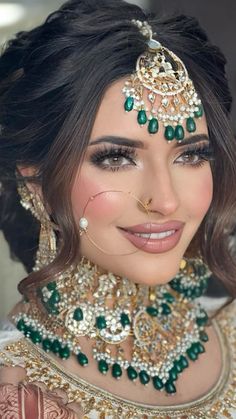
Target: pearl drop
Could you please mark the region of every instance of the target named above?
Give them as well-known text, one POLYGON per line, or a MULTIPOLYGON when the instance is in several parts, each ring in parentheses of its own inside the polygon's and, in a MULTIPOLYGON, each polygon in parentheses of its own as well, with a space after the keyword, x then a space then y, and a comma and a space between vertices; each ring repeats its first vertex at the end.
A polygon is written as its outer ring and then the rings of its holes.
POLYGON ((83 217, 83 218, 80 219, 79 224, 80 227, 85 230, 88 226, 88 220, 87 219, 83 217))

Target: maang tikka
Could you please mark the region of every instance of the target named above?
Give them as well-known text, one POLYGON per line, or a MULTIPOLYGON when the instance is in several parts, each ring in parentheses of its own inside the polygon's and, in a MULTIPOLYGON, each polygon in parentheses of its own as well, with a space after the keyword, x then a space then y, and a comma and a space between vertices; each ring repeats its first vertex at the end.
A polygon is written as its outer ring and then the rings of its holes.
POLYGON ((188 72, 182 60, 170 50, 162 45, 158 41, 153 39, 152 27, 145 21, 132 20, 132 24, 138 27, 143 36, 147 37, 147 51, 138 58, 136 65, 136 70, 125 83, 123 90, 122 90, 126 98, 124 106, 126 113, 134 110, 138 111, 137 120, 140 126, 145 126, 148 122, 148 130, 150 134, 154 134, 158 132, 160 122, 165 126, 164 135, 167 141, 171 141, 175 139, 180 142, 185 138, 185 131, 191 133, 195 132, 196 128, 195 118, 199 118, 203 116, 203 107, 192 81, 189 77, 188 72), (144 95, 144 88, 147 88, 147 99, 151 106, 145 106, 144 95), (156 106, 156 100, 157 96, 161 96, 161 100, 160 105, 156 106))

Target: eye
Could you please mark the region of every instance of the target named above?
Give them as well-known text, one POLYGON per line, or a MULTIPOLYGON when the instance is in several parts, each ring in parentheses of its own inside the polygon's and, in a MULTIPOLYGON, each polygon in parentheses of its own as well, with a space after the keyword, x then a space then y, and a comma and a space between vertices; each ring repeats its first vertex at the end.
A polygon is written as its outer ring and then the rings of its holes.
POLYGON ((194 148, 190 148, 184 151, 175 161, 175 163, 185 165, 198 166, 203 165, 205 161, 206 162, 212 160, 213 160, 213 152, 211 148, 207 145, 207 146, 196 147, 194 148))
POLYGON ((90 158, 92 164, 102 169, 106 170, 117 171, 121 169, 125 169, 133 165, 136 165, 136 153, 134 149, 125 147, 112 147, 108 148, 104 147, 104 149, 95 151, 90 158))

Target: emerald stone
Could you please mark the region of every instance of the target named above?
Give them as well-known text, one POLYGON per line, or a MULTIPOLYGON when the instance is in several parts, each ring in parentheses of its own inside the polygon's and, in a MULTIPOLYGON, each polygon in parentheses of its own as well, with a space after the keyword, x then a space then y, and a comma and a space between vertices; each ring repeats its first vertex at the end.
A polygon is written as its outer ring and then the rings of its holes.
POLYGON ((191 347, 191 349, 197 356, 200 352, 199 351, 198 343, 196 342, 197 343, 193 343, 191 347))
POLYGON ((158 315, 158 309, 154 307, 150 306, 149 305, 146 309, 146 311, 150 316, 155 317, 158 315))
POLYGON ((155 389, 160 390, 164 387, 164 385, 162 381, 158 376, 154 376, 153 379, 153 384, 155 389))
POLYGON ((188 117, 190 118, 187 118, 186 125, 187 131, 191 133, 196 131, 196 124, 193 118, 192 117, 188 117))
POLYGON ((56 282, 51 282, 47 284, 47 288, 49 291, 53 291, 56 290, 56 285, 57 287, 56 282))
POLYGON ((134 98, 132 97, 127 97, 126 101, 125 102, 124 107, 126 112, 130 112, 133 108, 134 104, 134 98))
POLYGON ((184 134, 185 136, 184 130, 182 126, 183 125, 177 125, 175 129, 175 136, 176 140, 180 141, 184 139, 184 134))
POLYGON ((60 302, 60 295, 58 291, 54 290, 51 296, 48 301, 49 306, 50 305, 54 305, 60 302))
POLYGON ((177 373, 181 373, 183 370, 183 369, 182 365, 180 361, 175 360, 174 362, 174 366, 177 372, 177 373))
POLYGON ((158 132, 159 127, 158 120, 155 118, 153 118, 149 121, 148 130, 150 134, 154 134, 158 132))
POLYGON ((198 110, 194 112, 194 116, 197 118, 199 118, 203 116, 203 108, 200 104, 200 106, 198 106, 198 110))
POLYGON ((85 366, 88 365, 88 359, 86 355, 84 353, 80 352, 77 356, 77 359, 79 363, 81 366, 85 366))
POLYGON ((127 369, 127 373, 128 377, 130 380, 134 380, 137 379, 138 375, 137 371, 132 367, 130 365, 127 369))
POLYGON ((164 295, 163 296, 166 301, 170 303, 173 303, 175 300, 174 296, 171 294, 167 292, 162 294, 164 295))
POLYGON ((73 319, 77 321, 82 321, 83 319, 83 312, 81 308, 76 308, 74 312, 73 319))
POLYGON ((32 331, 30 337, 32 341, 32 342, 36 344, 41 342, 42 340, 42 338, 41 334, 37 331, 32 331))
POLYGON ((146 124, 147 120, 147 118, 146 111, 144 110, 140 110, 138 113, 138 122, 141 126, 142 125, 146 124))
POLYGON ((105 316, 98 316, 96 319, 96 325, 99 330, 101 330, 107 327, 105 316))
POLYGON ((109 368, 107 362, 104 360, 100 360, 98 363, 98 368, 100 372, 100 373, 105 374, 106 374, 109 368))
POLYGON ((52 343, 51 340, 46 338, 46 340, 45 338, 42 342, 42 346, 45 351, 48 352, 51 350, 52 343))
POLYGON ((123 327, 128 326, 126 325, 130 325, 130 321, 129 317, 126 313, 122 313, 121 316, 120 320, 123 327))
POLYGON ((174 384, 172 383, 174 382, 168 381, 167 381, 165 385, 165 389, 167 393, 171 394, 176 393, 176 388, 174 384))
POLYGON ((179 363, 180 362, 183 369, 187 368, 189 365, 189 363, 186 357, 182 355, 181 355, 179 359, 179 363))
POLYGON ((192 349, 193 348, 188 348, 186 352, 190 360, 194 361, 197 360, 198 356, 192 349))
POLYGON ((68 359, 70 356, 70 349, 66 346, 64 347, 62 347, 59 352, 59 355, 61 359, 68 359))
POLYGON ((17 323, 17 329, 22 332, 24 332, 26 329, 26 325, 23 319, 20 319, 17 323))
POLYGON ((207 323, 208 319, 208 316, 206 312, 204 311, 202 311, 202 313, 201 317, 197 317, 196 322, 198 326, 203 326, 207 323))
POLYGON ((142 370, 141 372, 140 370, 139 376, 140 382, 144 385, 148 384, 150 380, 150 376, 145 372, 147 371, 142 370))
POLYGON ((206 332, 204 331, 200 331, 200 340, 204 342, 206 342, 210 339, 209 338, 206 332))
POLYGON ((174 381, 177 380, 178 376, 178 372, 176 367, 173 367, 169 372, 169 379, 170 381, 174 381))
POLYGON ((112 370, 112 375, 113 377, 118 379, 119 378, 120 378, 122 374, 122 370, 119 364, 115 363, 114 365, 113 363, 112 370))
POLYGON ((61 344, 60 343, 57 339, 53 341, 51 347, 52 352, 56 354, 58 354, 61 348, 61 344))
POLYGON ((161 306, 162 310, 162 314, 165 315, 169 315, 171 313, 171 309, 168 304, 164 303, 163 302, 161 306))
POLYGON ((175 137, 175 131, 173 127, 169 125, 169 127, 168 125, 165 129, 165 133, 164 134, 165 138, 169 141, 172 141, 175 137))
POLYGON ((198 353, 200 354, 205 352, 205 348, 204 347, 201 343, 202 342, 198 342, 197 344, 198 348, 198 353))

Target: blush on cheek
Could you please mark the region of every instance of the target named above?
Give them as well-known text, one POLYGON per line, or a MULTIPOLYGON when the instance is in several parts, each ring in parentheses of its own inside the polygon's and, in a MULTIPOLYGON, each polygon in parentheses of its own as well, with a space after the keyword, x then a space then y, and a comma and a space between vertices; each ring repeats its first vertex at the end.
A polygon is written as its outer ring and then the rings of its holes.
POLYGON ((199 183, 192 188, 192 192, 194 192, 194 198, 192 198, 192 202, 194 202, 195 212, 195 216, 202 218, 204 217, 208 210, 211 204, 213 196, 213 184, 212 175, 209 168, 209 173, 204 176, 203 178, 199 178, 199 183))
POLYGON ((126 194, 116 191, 111 191, 105 187, 105 186, 92 181, 86 178, 80 178, 74 185, 72 191, 72 203, 74 215, 77 221, 83 216, 84 216, 91 220, 96 220, 100 224, 108 224, 113 221, 119 219, 124 210, 126 198, 126 194))

